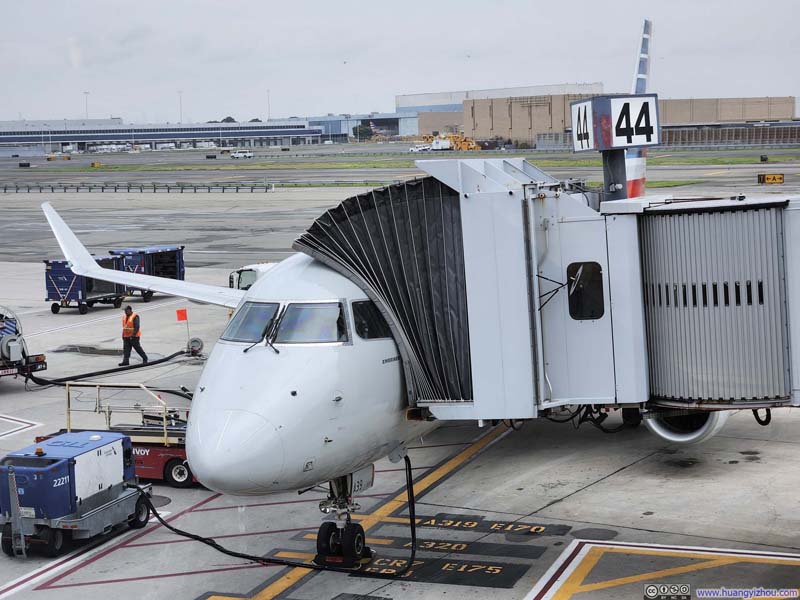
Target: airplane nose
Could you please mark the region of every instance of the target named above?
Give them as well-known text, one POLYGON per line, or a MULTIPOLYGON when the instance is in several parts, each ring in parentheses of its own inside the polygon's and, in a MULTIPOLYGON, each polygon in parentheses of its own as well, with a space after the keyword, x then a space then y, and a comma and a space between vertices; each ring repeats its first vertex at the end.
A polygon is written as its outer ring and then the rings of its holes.
POLYGON ((279 431, 265 418, 254 412, 232 409, 200 418, 189 430, 186 441, 188 462, 195 476, 203 485, 217 492, 239 495, 263 493, 280 480, 284 465, 284 448, 279 431))

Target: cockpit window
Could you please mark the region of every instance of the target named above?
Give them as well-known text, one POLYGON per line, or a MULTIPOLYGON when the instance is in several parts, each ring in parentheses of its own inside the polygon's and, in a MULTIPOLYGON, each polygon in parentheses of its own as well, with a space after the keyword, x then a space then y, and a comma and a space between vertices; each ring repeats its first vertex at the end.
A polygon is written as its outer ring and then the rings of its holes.
POLYGON ((279 324, 275 343, 317 343, 344 342, 348 341, 348 336, 343 307, 340 303, 297 303, 288 305, 279 324))
POLYGON ((220 339, 237 342, 256 343, 264 339, 266 332, 277 312, 279 305, 275 303, 267 303, 247 302, 235 313, 220 339))
POLYGON ((388 325, 375 304, 371 300, 365 301, 357 301, 352 303, 353 312, 354 328, 357 335, 361 338, 366 340, 391 338, 391 332, 388 325))

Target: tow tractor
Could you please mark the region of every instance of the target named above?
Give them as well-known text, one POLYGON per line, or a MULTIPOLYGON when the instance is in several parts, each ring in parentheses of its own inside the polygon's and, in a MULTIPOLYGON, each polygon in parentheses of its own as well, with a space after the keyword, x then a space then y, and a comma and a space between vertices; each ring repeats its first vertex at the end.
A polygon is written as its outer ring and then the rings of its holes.
MULTIPOLYGON (((31 545, 38 545, 47 556, 55 557, 65 551, 72 540, 85 539, 111 532, 118 524, 127 523, 132 529, 145 527, 150 516, 149 505, 140 493, 134 472, 133 449, 129 438, 121 433, 84 431, 59 435, 9 454, 0 461, 0 520, 2 524, 0 543, 3 552, 9 556, 26 557, 31 545)), ((145 494, 150 494, 151 485, 141 486, 145 494)))
POLYGON ((196 482, 187 461, 185 448, 186 422, 188 415, 188 407, 168 406, 159 394, 141 384, 82 382, 73 381, 66 384, 66 429, 36 438, 37 443, 65 433, 99 429, 124 435, 131 441, 136 476, 143 479, 164 481, 172 487, 185 488, 196 482), (103 390, 118 390, 113 397, 114 403, 103 397, 103 390), (129 398, 135 390, 137 399, 126 402, 123 392, 127 391, 129 398), (75 428, 77 418, 86 427, 75 428), (94 390, 90 398, 83 390, 94 390))
POLYGON ((0 305, 0 377, 6 376, 25 375, 38 371, 46 370, 47 366, 45 354, 29 355, 22 333, 22 328, 19 318, 12 310, 0 305))

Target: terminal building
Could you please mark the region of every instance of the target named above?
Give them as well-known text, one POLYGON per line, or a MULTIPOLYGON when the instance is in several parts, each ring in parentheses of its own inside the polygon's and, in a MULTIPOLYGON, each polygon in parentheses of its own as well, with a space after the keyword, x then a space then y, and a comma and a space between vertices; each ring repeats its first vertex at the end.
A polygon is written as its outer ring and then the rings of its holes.
POLYGON ((41 153, 83 151, 148 150, 186 148, 291 146, 322 143, 322 129, 311 126, 307 120, 290 119, 261 122, 233 123, 156 124, 144 125, 125 124, 121 118, 101 119, 10 121, 0 121, 0 153, 5 154, 16 151, 20 156, 41 153))

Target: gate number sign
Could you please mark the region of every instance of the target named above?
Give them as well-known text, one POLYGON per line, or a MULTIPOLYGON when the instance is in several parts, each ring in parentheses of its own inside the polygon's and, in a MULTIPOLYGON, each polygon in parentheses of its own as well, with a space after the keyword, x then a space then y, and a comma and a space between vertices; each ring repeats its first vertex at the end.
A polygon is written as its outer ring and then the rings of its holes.
POLYGON ((660 133, 657 95, 653 94, 626 96, 603 96, 575 102, 571 104, 573 150, 577 152, 591 150, 600 151, 658 145, 660 141, 660 133))

